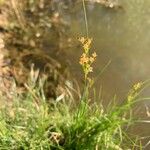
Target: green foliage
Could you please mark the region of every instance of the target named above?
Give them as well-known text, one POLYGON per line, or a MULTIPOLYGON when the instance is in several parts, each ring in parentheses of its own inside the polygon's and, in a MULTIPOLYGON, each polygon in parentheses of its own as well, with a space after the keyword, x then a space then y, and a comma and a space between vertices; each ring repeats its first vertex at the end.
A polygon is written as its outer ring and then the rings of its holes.
POLYGON ((37 83, 35 78, 31 77, 30 84, 26 84, 28 91, 26 94, 19 94, 14 95, 12 105, 6 105, 1 108, 0 115, 0 149, 7 150, 24 150, 28 149, 33 150, 51 149, 70 150, 91 150, 95 149, 106 150, 116 150, 127 149, 126 136, 125 138, 123 128, 131 123, 131 118, 127 115, 135 101, 136 96, 133 91, 137 90, 137 86, 134 86, 134 89, 130 93, 130 100, 127 99, 123 105, 119 106, 114 106, 111 110, 106 111, 105 113, 103 107, 97 104, 90 106, 87 101, 83 101, 88 97, 86 96, 81 98, 81 102, 78 107, 76 107, 73 109, 64 101, 57 103, 58 102, 50 103, 46 102, 43 92, 42 86, 44 81, 41 80, 37 83))

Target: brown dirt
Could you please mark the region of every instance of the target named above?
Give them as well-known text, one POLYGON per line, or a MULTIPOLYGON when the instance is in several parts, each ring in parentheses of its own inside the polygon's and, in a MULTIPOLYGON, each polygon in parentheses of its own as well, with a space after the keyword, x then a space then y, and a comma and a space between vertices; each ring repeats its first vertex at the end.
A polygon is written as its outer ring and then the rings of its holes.
MULTIPOLYGON (((39 69, 40 71, 40 76, 46 73, 47 77, 47 82, 45 86, 45 91, 46 95, 50 98, 56 98, 56 95, 60 95, 64 90, 63 86, 67 77, 65 71, 64 67, 56 60, 45 54, 41 49, 45 47, 43 45, 45 41, 44 37, 42 35, 45 31, 47 34, 47 30, 44 28, 38 32, 37 31, 41 25, 36 23, 38 18, 40 20, 39 16, 34 15, 38 12, 33 12, 31 16, 35 19, 33 23, 28 20, 26 20, 25 15, 20 9, 23 9, 20 3, 16 3, 18 0, 11 0, 11 5, 7 3, 3 5, 0 5, 0 94, 11 99, 12 88, 14 87, 14 81, 18 88, 18 92, 21 91, 25 84, 28 80, 30 73, 31 66, 33 63, 35 67, 35 71, 39 69)), ((55 49, 55 53, 58 53, 61 44, 59 42, 61 33, 61 27, 64 25, 62 20, 60 19, 59 14, 55 12, 51 17, 51 21, 49 22, 52 26, 51 31, 57 33, 53 34, 58 36, 56 38, 58 41, 58 43, 54 45, 53 44, 54 41, 46 42, 53 45, 47 45, 55 49)), ((40 10, 41 12, 45 12, 43 6, 39 5, 37 10, 40 10)), ((29 11, 24 8, 25 12, 29 11)))

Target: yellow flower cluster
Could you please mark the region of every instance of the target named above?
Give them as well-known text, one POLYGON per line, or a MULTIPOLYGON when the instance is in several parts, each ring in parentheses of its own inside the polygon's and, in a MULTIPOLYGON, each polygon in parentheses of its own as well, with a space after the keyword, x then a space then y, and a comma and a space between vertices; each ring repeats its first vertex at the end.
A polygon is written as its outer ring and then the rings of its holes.
POLYGON ((128 102, 132 101, 133 100, 137 97, 139 89, 141 89, 141 88, 143 84, 144 83, 140 82, 136 84, 135 84, 132 89, 129 93, 128 98, 127 97, 128 102))
POLYGON ((79 39, 79 40, 81 43, 83 47, 83 50, 86 52, 84 53, 89 53, 90 47, 92 42, 92 38, 88 38, 82 37, 80 38, 79 39))
POLYGON ((142 87, 143 83, 140 82, 136 84, 133 86, 134 91, 136 91, 140 89, 142 87))
POLYGON ((81 55, 79 63, 80 63, 83 69, 85 75, 85 79, 86 79, 89 73, 92 72, 93 72, 93 67, 91 66, 95 60, 97 56, 96 52, 95 52, 91 54, 89 53, 90 51, 92 40, 91 38, 86 38, 83 37, 79 38, 80 43, 81 42, 83 49, 83 54, 81 55))
POLYGON ((87 64, 92 64, 95 60, 97 56, 98 55, 94 52, 91 56, 87 56, 86 53, 84 53, 81 55, 79 63, 82 65, 87 64))

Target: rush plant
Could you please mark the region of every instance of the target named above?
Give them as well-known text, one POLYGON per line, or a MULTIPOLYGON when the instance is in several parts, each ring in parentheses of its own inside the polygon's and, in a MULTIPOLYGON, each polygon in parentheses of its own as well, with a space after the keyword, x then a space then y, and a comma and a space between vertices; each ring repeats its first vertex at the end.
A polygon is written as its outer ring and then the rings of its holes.
MULTIPOLYGON (((142 87, 143 83, 139 83, 133 86, 133 89, 129 93, 129 94, 122 105, 114 106, 113 105, 111 109, 109 108, 105 111, 99 99, 99 104, 89 104, 89 94, 93 85, 94 80, 90 77, 90 73, 94 70, 92 65, 96 59, 96 52, 91 53, 90 48, 92 40, 88 38, 83 38, 83 37, 78 40, 82 43, 83 53, 80 58, 79 62, 83 68, 85 84, 83 93, 80 99, 80 103, 75 107, 70 106, 67 102, 72 98, 66 98, 59 102, 54 102, 53 105, 48 103, 44 94, 43 87, 43 83, 47 81, 43 79, 39 79, 38 75, 38 71, 33 72, 31 69, 31 77, 28 84, 24 84, 27 89, 27 92, 23 94, 17 93, 17 90, 14 91, 11 103, 3 106, 0 110, 0 149, 5 150, 65 150, 122 150, 132 148, 143 149, 130 139, 126 132, 126 128, 133 123, 131 116, 129 115, 133 105, 136 102, 142 87)), ((68 103, 73 103, 77 100, 75 99, 68 103)), ((2 95, 1 99, 5 98, 2 95)))

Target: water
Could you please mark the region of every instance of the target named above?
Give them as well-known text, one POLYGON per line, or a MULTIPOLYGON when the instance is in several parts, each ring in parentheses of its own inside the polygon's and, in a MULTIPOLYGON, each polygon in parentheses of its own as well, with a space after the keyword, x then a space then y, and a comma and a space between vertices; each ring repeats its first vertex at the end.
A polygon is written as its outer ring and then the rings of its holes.
MULTIPOLYGON (((98 74, 98 70, 100 70, 110 61, 112 61, 100 78, 96 86, 98 91, 99 87, 102 87, 102 97, 106 105, 116 94, 118 102, 124 99, 132 85, 140 81, 144 81, 150 78, 150 68, 149 70, 150 62, 150 29, 149 31, 150 23, 150 1, 146 0, 121 0, 118 2, 122 5, 123 9, 113 9, 105 8, 98 4, 90 3, 86 3, 89 29, 90 38, 91 36, 94 40, 93 45, 93 50, 97 50, 96 51, 98 55, 97 61, 95 67, 95 71, 94 75, 98 74)), ((71 10, 71 15, 67 15, 66 19, 70 22, 70 35, 74 41, 80 35, 85 35, 85 28, 84 15, 81 3, 77 3, 71 10)), ((70 59, 70 66, 73 72, 78 79, 78 82, 81 77, 81 69, 77 61, 81 53, 81 49, 73 45, 71 48, 66 50, 66 54, 69 61, 70 59)), ((136 133, 137 133, 143 136, 150 136, 150 124, 140 124, 136 129, 136 133)), ((136 108, 136 113, 143 119, 150 119, 146 116, 145 109, 145 105, 150 106, 150 102, 146 101, 136 108)), ((142 96, 150 96, 150 88, 147 88, 142 96)))
MULTIPOLYGON (((93 46, 93 50, 96 50, 98 56, 95 68, 97 74, 99 70, 103 68, 109 61, 111 61, 110 65, 100 78, 100 83, 103 87, 104 92, 107 91, 107 96, 112 97, 112 95, 117 94, 119 98, 123 97, 127 92, 132 85, 140 81, 144 81, 149 79, 150 70, 149 69, 150 61, 149 56, 150 52, 149 51, 150 43, 149 39, 150 35, 149 25, 150 27, 150 12, 149 5, 150 7, 150 2, 146 1, 136 0, 128 0, 127 2, 123 0, 121 4, 124 8, 116 10, 105 8, 98 4, 92 4, 88 3, 87 8, 88 20, 90 37, 94 38, 93 46)), ((75 40, 80 35, 84 35, 85 31, 85 27, 84 16, 82 6, 78 3, 74 8, 71 15, 70 20, 71 32, 70 30, 71 35, 75 40)), ((68 57, 71 61, 72 68, 75 73, 80 74, 80 66, 76 63, 82 51, 74 46, 66 50, 68 57)))

